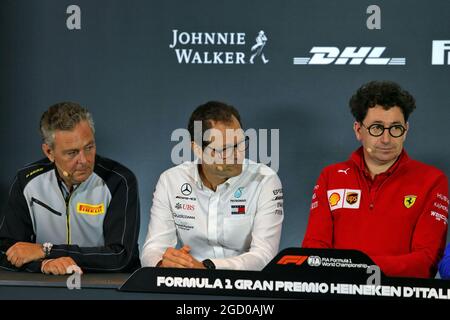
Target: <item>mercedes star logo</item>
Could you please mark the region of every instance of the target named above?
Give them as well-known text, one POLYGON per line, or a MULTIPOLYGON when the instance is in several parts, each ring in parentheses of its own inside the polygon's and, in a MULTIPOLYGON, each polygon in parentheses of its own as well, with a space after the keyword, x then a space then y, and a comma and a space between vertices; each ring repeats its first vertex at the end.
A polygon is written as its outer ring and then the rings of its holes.
POLYGON ((181 187, 181 193, 186 196, 190 195, 192 192, 192 188, 190 184, 188 183, 184 183, 181 187))

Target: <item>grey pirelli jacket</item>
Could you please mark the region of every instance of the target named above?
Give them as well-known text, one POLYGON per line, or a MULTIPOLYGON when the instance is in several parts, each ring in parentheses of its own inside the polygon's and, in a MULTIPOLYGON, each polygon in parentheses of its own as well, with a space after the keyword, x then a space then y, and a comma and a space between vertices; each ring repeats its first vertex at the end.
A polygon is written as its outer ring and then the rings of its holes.
MULTIPOLYGON (((11 187, 7 206, 0 220, 0 269, 18 270, 7 261, 5 253, 10 246, 19 241, 41 243, 50 242, 54 245, 48 258, 56 258, 69 256, 86 272, 131 272, 139 267, 138 237, 140 221, 140 211, 137 180, 131 171, 117 162, 96 155, 94 171, 88 179, 79 185, 69 194, 65 195, 61 180, 53 163, 46 159, 38 161, 19 170, 11 187)), ((41 261, 36 261, 23 266, 20 270, 35 272, 40 272, 41 261)))

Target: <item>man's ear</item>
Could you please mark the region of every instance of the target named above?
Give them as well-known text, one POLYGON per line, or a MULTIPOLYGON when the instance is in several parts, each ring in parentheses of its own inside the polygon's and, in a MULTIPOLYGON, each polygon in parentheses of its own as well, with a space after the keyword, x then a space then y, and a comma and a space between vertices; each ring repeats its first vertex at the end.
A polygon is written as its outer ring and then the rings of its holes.
POLYGON ((201 147, 193 141, 191 142, 191 146, 195 156, 200 159, 202 159, 203 151, 201 147))
POLYGON ((353 125, 353 129, 357 140, 360 141, 361 141, 362 137, 360 132, 362 127, 360 123, 357 121, 355 121, 353 125))
POLYGON ((42 145, 42 150, 43 152, 51 162, 54 162, 54 157, 52 148, 48 145, 49 144, 44 143, 42 145))
POLYGON ((409 130, 409 122, 406 122, 406 131, 403 137, 403 141, 407 140, 406 139, 407 134, 409 130))

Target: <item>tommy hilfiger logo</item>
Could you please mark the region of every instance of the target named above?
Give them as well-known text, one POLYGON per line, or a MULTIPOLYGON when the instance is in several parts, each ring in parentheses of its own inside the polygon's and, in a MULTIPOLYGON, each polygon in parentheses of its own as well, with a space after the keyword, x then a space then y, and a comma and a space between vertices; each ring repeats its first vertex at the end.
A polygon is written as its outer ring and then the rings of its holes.
POLYGON ((231 214, 245 214, 245 205, 231 205, 231 210, 232 208, 231 214))

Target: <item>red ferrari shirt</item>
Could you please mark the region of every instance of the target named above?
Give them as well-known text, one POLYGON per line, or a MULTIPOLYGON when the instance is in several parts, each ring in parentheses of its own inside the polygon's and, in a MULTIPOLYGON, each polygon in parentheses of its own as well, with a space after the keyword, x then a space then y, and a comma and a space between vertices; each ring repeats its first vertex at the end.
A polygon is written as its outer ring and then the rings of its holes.
POLYGON ((386 275, 404 277, 434 277, 446 242, 448 207, 448 185, 447 178, 443 172, 433 167, 411 159, 404 150, 394 165, 384 173, 377 175, 372 179, 366 168, 363 155, 363 148, 358 148, 348 161, 328 166, 322 171, 314 190, 308 226, 302 246, 312 248, 356 249, 362 251, 371 257, 386 275))

